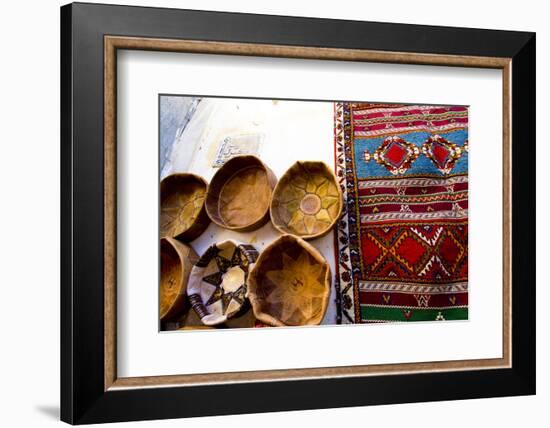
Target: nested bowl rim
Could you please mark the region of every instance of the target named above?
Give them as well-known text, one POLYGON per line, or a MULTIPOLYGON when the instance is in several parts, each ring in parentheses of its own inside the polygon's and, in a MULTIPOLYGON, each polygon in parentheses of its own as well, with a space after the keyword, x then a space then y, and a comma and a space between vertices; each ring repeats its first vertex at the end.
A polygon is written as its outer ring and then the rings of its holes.
POLYGON ((325 278, 326 292, 323 297, 322 306, 323 308, 318 321, 314 323, 307 323, 299 326, 309 326, 320 325, 327 312, 332 286, 330 265, 319 250, 302 238, 292 234, 285 233, 265 247, 261 252, 256 262, 249 271, 247 279, 247 296, 250 302, 255 317, 260 321, 274 326, 285 327, 299 327, 294 325, 289 325, 267 313, 260 310, 255 289, 258 285, 256 280, 257 272, 261 267, 263 259, 268 258, 269 252, 286 240, 292 240, 311 255, 314 259, 325 267, 325 278), (253 281, 255 287, 250 287, 253 281))
POLYGON ((159 226, 159 231, 162 238, 170 237, 171 238, 176 238, 186 234, 188 232, 193 229, 193 227, 201 221, 201 214, 202 212, 206 213, 206 196, 208 188, 208 183, 205 178, 197 174, 188 172, 178 172, 167 175, 160 181, 159 198, 160 210, 162 213, 162 202, 163 204, 162 189, 163 183, 165 183, 169 180, 186 180, 190 179, 190 178, 203 185, 205 193, 205 197, 201 207, 198 211, 197 215, 195 219, 188 227, 169 236, 162 236, 162 230, 159 226))
POLYGON ((273 190, 270 206, 270 215, 271 221, 276 230, 283 234, 287 234, 298 237, 305 240, 315 239, 326 235, 333 229, 341 217, 343 210, 343 193, 338 182, 338 179, 336 175, 326 162, 322 161, 308 160, 299 160, 295 162, 286 170, 278 181, 273 190), (275 213, 274 202, 276 199, 277 192, 280 192, 284 185, 284 179, 291 170, 297 166, 309 164, 321 165, 323 169, 333 181, 336 187, 339 196, 338 200, 339 208, 337 214, 329 226, 324 229, 324 230, 314 234, 301 235, 293 232, 284 225, 279 222, 279 216, 275 213))
MULTIPOLYGON (((264 223, 266 216, 270 215, 270 210, 274 188, 277 187, 270 184, 270 174, 276 181, 276 177, 269 167, 257 156, 250 154, 248 155, 241 155, 235 156, 226 161, 213 175, 207 188, 204 204, 206 212, 210 220, 217 225, 227 230, 240 231, 249 231, 254 229, 258 224, 258 227, 264 223), (249 158, 257 162, 256 166, 260 166, 266 173, 268 180, 268 184, 271 189, 269 197, 269 202, 266 209, 260 217, 246 225, 230 226, 217 220, 216 215, 212 213, 208 203, 208 200, 213 190, 217 180, 221 181, 220 177, 223 170, 226 166, 237 159, 249 158)), ((255 165, 252 165, 242 168, 236 171, 227 178, 219 187, 219 191, 216 196, 218 196, 227 183, 238 173, 238 172, 255 165)), ((217 209, 219 212, 219 204, 217 204, 217 209)), ((217 217, 221 218, 218 212, 217 217)))

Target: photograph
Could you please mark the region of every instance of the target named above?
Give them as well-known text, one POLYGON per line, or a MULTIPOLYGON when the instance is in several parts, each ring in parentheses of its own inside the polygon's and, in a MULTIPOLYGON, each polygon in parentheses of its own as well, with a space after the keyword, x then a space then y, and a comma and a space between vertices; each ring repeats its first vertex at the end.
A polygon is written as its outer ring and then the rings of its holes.
POLYGON ((468 106, 393 103, 210 97, 170 94, 159 94, 159 238, 159 323, 161 331, 231 328, 278 327, 425 321, 468 321, 468 106))

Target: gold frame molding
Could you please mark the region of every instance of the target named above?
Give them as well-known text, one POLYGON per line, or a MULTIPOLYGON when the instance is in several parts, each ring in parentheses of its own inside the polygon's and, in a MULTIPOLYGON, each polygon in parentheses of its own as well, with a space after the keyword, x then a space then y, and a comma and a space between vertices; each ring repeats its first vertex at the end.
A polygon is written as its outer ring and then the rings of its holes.
POLYGON ((109 36, 104 36, 104 390, 170 386, 291 380, 314 378, 332 378, 431 372, 510 368, 512 359, 511 350, 511 276, 512 272, 511 259, 511 189, 512 181, 511 158, 511 97, 512 59, 506 58, 390 52, 362 50, 238 43, 109 36), (502 358, 391 364, 238 372, 117 378, 116 357, 116 130, 116 60, 117 49, 194 53, 350 61, 450 66, 501 69, 503 86, 503 291, 502 358))

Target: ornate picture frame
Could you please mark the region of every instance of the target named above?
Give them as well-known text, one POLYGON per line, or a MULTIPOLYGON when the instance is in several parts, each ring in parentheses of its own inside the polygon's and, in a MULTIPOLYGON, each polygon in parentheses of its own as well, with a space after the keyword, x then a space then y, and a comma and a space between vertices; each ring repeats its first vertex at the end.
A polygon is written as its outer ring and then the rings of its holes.
POLYGON ((74 3, 61 8, 61 380, 61 420, 75 424, 291 410, 535 394, 535 33, 303 18, 74 3), (453 66, 497 69, 502 71, 503 213, 502 358, 391 364, 138 377, 118 377, 116 364, 117 340, 116 248, 117 196, 116 142, 117 126, 117 55, 118 50, 134 50, 404 64, 453 66), (208 399, 213 395, 225 397, 213 407, 208 399))

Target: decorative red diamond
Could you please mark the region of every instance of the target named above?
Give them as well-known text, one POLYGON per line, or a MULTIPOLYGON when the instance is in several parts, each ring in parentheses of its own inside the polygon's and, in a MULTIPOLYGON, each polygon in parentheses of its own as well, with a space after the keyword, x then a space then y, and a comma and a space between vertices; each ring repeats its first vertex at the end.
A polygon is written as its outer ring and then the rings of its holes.
POLYGON ((391 142, 386 150, 383 154, 385 158, 391 162, 394 166, 398 168, 404 162, 406 158, 407 152, 406 148, 395 142, 391 142))
POLYGON ((462 148, 459 146, 446 140, 442 137, 438 135, 434 135, 429 137, 423 145, 422 148, 423 153, 433 162, 437 169, 444 173, 449 173, 453 168, 456 162, 462 156, 462 148))
POLYGON ((407 236, 399 242, 396 248, 395 247, 396 254, 399 258, 406 261, 412 270, 415 270, 415 266, 422 258, 428 249, 423 245, 410 236, 407 236))
POLYGON ((417 158, 420 152, 419 148, 413 144, 404 140, 401 137, 393 136, 385 139, 381 145, 376 150, 373 155, 373 156, 377 163, 381 164, 393 174, 404 174, 409 167, 417 158))
POLYGON ((464 253, 464 247, 448 232, 440 241, 438 249, 441 258, 450 269, 453 271, 464 253))
POLYGON ((448 159, 451 154, 451 153, 448 148, 441 144, 437 142, 436 142, 432 144, 432 152, 436 161, 440 168, 444 168, 448 159))

